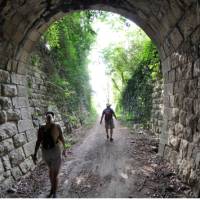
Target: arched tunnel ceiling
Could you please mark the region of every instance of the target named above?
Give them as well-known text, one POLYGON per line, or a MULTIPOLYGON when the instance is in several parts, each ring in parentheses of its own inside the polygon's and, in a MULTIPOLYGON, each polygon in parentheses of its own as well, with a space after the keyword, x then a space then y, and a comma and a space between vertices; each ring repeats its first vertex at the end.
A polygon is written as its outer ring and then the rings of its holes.
POLYGON ((26 52, 31 52, 32 48, 41 35, 48 27, 52 22, 72 11, 92 9, 110 11, 123 15, 133 21, 145 31, 155 43, 159 49, 165 37, 181 18, 189 6, 197 0, 59 0, 0 0, 0 36, 1 40, 11 41, 15 50, 12 54, 15 56, 21 54, 20 51, 25 46, 26 52))

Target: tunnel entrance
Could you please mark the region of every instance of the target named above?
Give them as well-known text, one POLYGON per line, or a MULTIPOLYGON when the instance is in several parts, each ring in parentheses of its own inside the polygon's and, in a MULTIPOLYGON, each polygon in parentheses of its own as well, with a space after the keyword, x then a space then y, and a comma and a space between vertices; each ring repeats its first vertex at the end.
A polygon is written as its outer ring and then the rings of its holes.
MULTIPOLYGON (((1 60, 0 81, 2 85, 1 96, 1 123, 0 128, 1 132, 2 160, 0 163, 5 163, 9 155, 9 159, 14 159, 12 166, 16 165, 14 157, 17 156, 20 163, 23 159, 24 153, 29 160, 33 144, 31 140, 27 143, 22 142, 24 148, 20 147, 15 149, 13 142, 14 136, 18 138, 18 133, 25 133, 30 131, 34 131, 32 121, 29 117, 29 103, 27 99, 25 84, 25 78, 27 66, 27 60, 34 46, 49 25, 63 16, 70 12, 78 10, 95 9, 115 12, 133 21, 143 29, 155 43, 158 49, 162 63, 162 71, 164 79, 164 120, 160 142, 160 154, 174 165, 184 181, 194 185, 194 192, 198 197, 199 191, 199 179, 198 170, 200 165, 199 142, 199 97, 198 93, 199 87, 199 73, 200 69, 199 48, 200 36, 199 9, 199 0, 187 1, 182 0, 158 1, 151 1, 147 0, 137 1, 114 1, 108 0, 104 1, 100 0, 88 1, 39 1, 36 3, 33 0, 29 1, 14 1, 16 2, 4 1, 0 2, 1 15, 1 21, 0 42, 1 40, 0 52, 1 60)), ((5 166, 0 168, 2 172, 9 171, 13 167, 5 166)))

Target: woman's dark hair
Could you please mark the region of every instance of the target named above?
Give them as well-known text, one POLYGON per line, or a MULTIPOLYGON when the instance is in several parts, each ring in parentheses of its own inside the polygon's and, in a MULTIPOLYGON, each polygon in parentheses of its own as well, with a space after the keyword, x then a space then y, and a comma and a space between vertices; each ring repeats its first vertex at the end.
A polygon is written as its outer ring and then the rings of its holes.
POLYGON ((50 114, 54 117, 55 114, 51 111, 48 111, 45 113, 46 117, 49 113, 50 114))

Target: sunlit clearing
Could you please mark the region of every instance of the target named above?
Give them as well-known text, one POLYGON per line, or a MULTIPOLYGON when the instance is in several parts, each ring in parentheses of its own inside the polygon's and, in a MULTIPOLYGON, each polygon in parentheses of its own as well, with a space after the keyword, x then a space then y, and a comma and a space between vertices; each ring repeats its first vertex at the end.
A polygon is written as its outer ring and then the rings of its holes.
POLYGON ((89 56, 90 64, 89 63, 90 82, 92 87, 93 93, 93 97, 95 104, 98 113, 101 113, 103 109, 106 105, 106 103, 111 103, 112 107, 115 108, 115 102, 113 101, 112 84, 111 79, 106 73, 106 66, 104 62, 102 57, 102 53, 103 49, 107 48, 113 44, 118 44, 123 43, 125 47, 129 45, 129 41, 127 33, 127 29, 132 30, 139 29, 137 25, 132 22, 128 20, 124 21, 120 20, 120 15, 109 13, 108 17, 104 20, 97 19, 93 22, 92 26, 97 34, 96 42, 93 46, 89 56))

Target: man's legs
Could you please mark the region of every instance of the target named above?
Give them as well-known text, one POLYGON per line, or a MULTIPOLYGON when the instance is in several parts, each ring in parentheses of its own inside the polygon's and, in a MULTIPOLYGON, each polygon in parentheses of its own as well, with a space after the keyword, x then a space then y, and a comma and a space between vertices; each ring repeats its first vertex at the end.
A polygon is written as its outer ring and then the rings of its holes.
POLYGON ((59 158, 49 165, 49 176, 51 184, 51 190, 48 196, 46 197, 50 198, 53 194, 53 198, 56 198, 56 193, 58 185, 58 176, 61 165, 61 157, 59 158))
POLYGON ((51 189, 49 195, 47 195, 47 198, 50 198, 52 196, 53 192, 53 171, 50 167, 49 169, 49 176, 51 184, 51 189))
POLYGON ((52 187, 53 195, 54 199, 56 197, 56 193, 58 185, 58 176, 59 170, 55 170, 53 173, 53 183, 52 187))
POLYGON ((53 194, 53 198, 56 198, 56 193, 58 185, 58 176, 60 167, 60 163, 58 168, 52 168, 50 169, 51 175, 50 179, 51 181, 51 191, 49 195, 50 198, 53 194))
POLYGON ((110 128, 110 141, 113 141, 113 137, 112 139, 113 133, 113 128, 110 128))
POLYGON ((108 127, 106 127, 106 129, 107 139, 109 139, 108 127))

